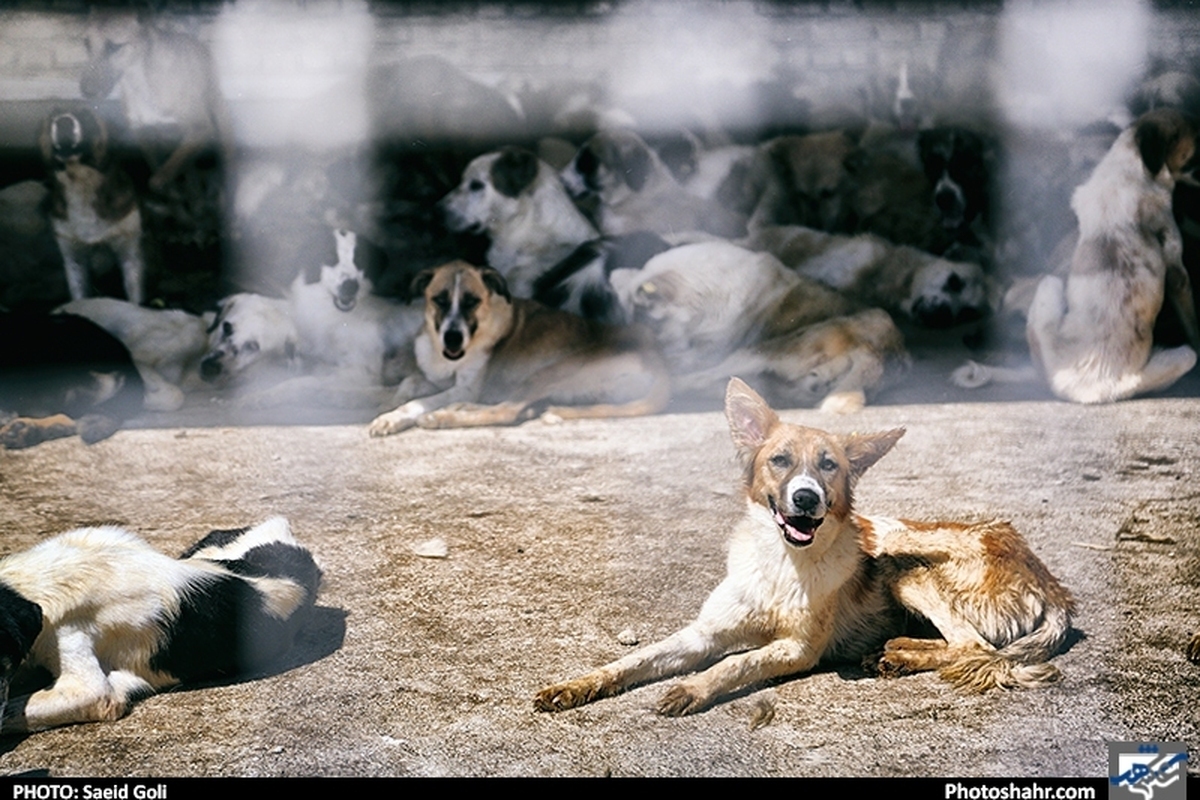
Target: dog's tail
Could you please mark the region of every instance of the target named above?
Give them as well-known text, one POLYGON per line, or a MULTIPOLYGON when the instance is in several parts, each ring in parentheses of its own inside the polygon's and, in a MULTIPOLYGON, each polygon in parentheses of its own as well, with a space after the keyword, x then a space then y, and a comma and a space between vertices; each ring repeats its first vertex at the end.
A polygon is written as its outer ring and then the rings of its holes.
POLYGON ((983 651, 963 657, 938 672, 942 678, 967 691, 982 692, 995 688, 1004 689, 1034 688, 1061 680, 1062 675, 1058 668, 1047 662, 1061 647, 1070 629, 1070 606, 1050 603, 1046 608, 1040 625, 1032 632, 995 651, 983 651))
POLYGON ((1040 378, 1038 370, 1031 364, 1015 368, 998 367, 981 364, 971 359, 951 373, 950 382, 961 388, 974 389, 993 383, 1017 384, 1037 382, 1040 378))

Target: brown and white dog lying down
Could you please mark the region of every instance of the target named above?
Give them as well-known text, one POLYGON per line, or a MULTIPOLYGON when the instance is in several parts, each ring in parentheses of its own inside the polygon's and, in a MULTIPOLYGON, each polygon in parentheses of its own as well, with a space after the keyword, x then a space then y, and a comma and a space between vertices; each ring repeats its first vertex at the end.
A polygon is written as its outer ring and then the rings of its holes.
POLYGON ((125 296, 131 303, 142 304, 144 292, 144 267, 141 241, 142 223, 137 197, 128 175, 113 162, 109 155, 107 129, 103 121, 85 106, 71 111, 56 111, 45 120, 40 137, 40 148, 49 173, 49 210, 55 237, 62 255, 69 293, 76 300, 90 295, 89 266, 93 249, 99 246, 110 247, 119 262, 125 296))
POLYGON ((902 336, 885 310, 862 307, 829 287, 795 273, 769 253, 754 252, 727 242, 715 241, 680 246, 651 258, 641 270, 614 270, 611 283, 628 318, 652 330, 672 373, 672 385, 677 392, 717 397, 732 374, 741 374, 781 404, 811 406, 842 413, 858 410, 887 375, 908 364, 902 336))
POLYGON ((534 701, 538 711, 569 709, 663 677, 687 675, 664 692, 656 707, 660 715, 677 716, 701 711, 730 694, 768 680, 807 672, 823 664, 857 661, 887 677, 931 670, 965 690, 1036 687, 1061 678, 1058 669, 1046 662, 1060 649, 1070 629, 1073 599, 1008 522, 920 522, 858 515, 853 508, 852 490, 865 471, 890 450, 905 430, 840 436, 783 422, 746 384, 734 379, 727 389, 726 410, 734 445, 742 462, 747 514, 733 531, 726 578, 707 599, 695 621, 673 635, 578 678, 541 689, 534 701), (928 622, 936 631, 936 638, 909 638, 909 622, 928 622))
MULTIPOLYGON (((1066 278, 1048 274, 1039 283, 1028 313, 1026 331, 1034 366, 1057 397, 1079 403, 1108 403, 1167 388, 1194 367, 1200 345, 1200 330, 1188 275, 1182 261, 1182 239, 1172 213, 1172 188, 1195 154, 1195 129, 1181 114, 1168 108, 1147 113, 1121 134, 1087 181, 1076 189, 1071 202, 1079 223, 1079 236, 1066 278), (1153 346, 1153 327, 1165 299, 1173 304, 1190 344, 1162 350, 1153 346)), ((993 381, 1029 380, 1030 370, 1007 370, 969 363, 955 372, 951 380, 969 389, 993 381)))
POLYGON ((604 235, 618 235, 647 230, 669 238, 686 233, 705 232, 729 239, 745 234, 745 217, 715 202, 690 193, 679 184, 654 150, 634 132, 623 130, 610 130, 597 133, 581 146, 574 159, 561 173, 562 181, 571 197, 581 204, 597 204, 593 220, 604 235))
POLYGON ((563 418, 635 416, 655 413, 667 405, 670 385, 660 357, 640 329, 606 326, 526 300, 512 297, 502 276, 495 269, 475 267, 459 260, 422 273, 414 280, 414 292, 425 296, 425 328, 415 344, 416 359, 423 377, 405 379, 396 395, 401 406, 376 418, 369 427, 371 436, 385 436, 416 426, 435 428, 514 424, 544 413, 563 418))
POLYGON ((898 246, 872 234, 842 236, 793 225, 789 226, 768 226, 755 230, 739 243, 753 250, 769 252, 800 274, 841 292, 863 306, 877 306, 908 318, 922 327, 944 328, 981 319, 991 312, 998 290, 979 264, 949 261, 909 246, 898 246))

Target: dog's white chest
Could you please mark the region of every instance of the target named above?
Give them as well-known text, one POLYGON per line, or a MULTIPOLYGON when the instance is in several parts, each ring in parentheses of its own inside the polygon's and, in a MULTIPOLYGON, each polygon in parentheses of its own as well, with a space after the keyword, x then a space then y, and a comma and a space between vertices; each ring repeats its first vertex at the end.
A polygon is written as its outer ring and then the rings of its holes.
POLYGON ((105 178, 103 174, 91 167, 78 164, 70 164, 63 170, 55 172, 55 179, 63 186, 67 209, 66 219, 55 219, 53 225, 56 235, 86 244, 99 244, 119 235, 129 234, 136 230, 138 214, 136 207, 118 222, 102 218, 96 209, 99 190, 105 178))

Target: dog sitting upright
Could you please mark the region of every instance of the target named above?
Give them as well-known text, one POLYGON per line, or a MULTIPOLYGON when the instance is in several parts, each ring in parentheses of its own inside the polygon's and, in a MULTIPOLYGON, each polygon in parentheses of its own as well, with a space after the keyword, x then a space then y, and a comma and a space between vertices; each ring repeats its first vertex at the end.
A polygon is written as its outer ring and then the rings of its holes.
POLYGON ((1071 203, 1079 221, 1079 237, 1066 281, 1056 276, 1043 277, 1030 308, 1026 330, 1033 358, 1058 397, 1080 403, 1111 402, 1166 388, 1194 366, 1200 345, 1200 331, 1188 275, 1182 261, 1182 238, 1172 214, 1172 193, 1176 180, 1195 154, 1195 131, 1180 113, 1167 108, 1147 113, 1121 135, 1087 181, 1075 191, 1071 203), (1174 304, 1190 345, 1155 351, 1151 333, 1165 297, 1174 304))
POLYGON ((143 298, 142 222, 136 196, 130 178, 109 159, 107 130, 102 120, 83 107, 73 111, 56 111, 45 121, 40 138, 42 154, 50 173, 49 211, 55 236, 63 258, 69 293, 73 301, 90 295, 88 268, 92 248, 103 245, 111 248, 120 264, 125 295, 128 301, 140 306, 143 298))
POLYGON ((975 690, 1037 686, 1058 679, 1058 670, 1045 662, 1059 649, 1069 631, 1072 599, 1008 523, 917 522, 860 516, 852 511, 852 491, 861 474, 891 449, 904 430, 842 437, 785 423, 743 382, 733 378, 727 390, 726 411, 734 444, 743 464, 748 513, 732 534, 727 576, 705 602, 696 621, 679 632, 579 678, 543 689, 534 700, 538 710, 553 711, 574 707, 642 683, 711 666, 675 684, 660 698, 658 712, 673 716, 697 712, 734 691, 771 679, 809 671, 822 662, 858 660, 870 655, 884 676, 935 669, 959 687, 975 690), (944 638, 915 640, 903 636, 910 614, 928 620, 944 638))
POLYGON ((1 733, 34 731, 75 723, 116 720, 128 711, 131 701, 182 682, 233 675, 263 668, 284 654, 315 600, 322 573, 308 551, 295 542, 286 519, 274 518, 252 528, 212 532, 175 561, 130 533, 115 527, 85 528, 63 534, 0 561, 0 701, 5 705, 1 733), (47 668, 55 679, 49 687, 12 700, 7 697, 15 671, 19 666, 47 668))
POLYGON ((637 328, 610 327, 521 298, 513 298, 499 272, 458 261, 422 273, 414 280, 414 291, 425 295, 425 329, 415 342, 416 359, 424 378, 406 378, 396 393, 401 406, 374 419, 368 431, 373 436, 386 436, 415 426, 436 428, 515 424, 544 412, 562 418, 634 416, 655 413, 667 405, 670 385, 661 358, 637 328))

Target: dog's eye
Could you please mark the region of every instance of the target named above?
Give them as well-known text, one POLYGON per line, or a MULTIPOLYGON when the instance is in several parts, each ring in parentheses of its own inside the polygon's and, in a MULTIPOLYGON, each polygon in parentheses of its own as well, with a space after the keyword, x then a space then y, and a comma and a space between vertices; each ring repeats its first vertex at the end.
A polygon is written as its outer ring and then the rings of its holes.
POLYGON ((463 313, 468 313, 476 308, 480 303, 480 298, 471 294, 464 294, 460 300, 460 308, 463 313))
POLYGON ((838 470, 838 463, 834 460, 827 456, 822 456, 818 463, 818 468, 824 472, 832 472, 838 470))
POLYGON ((962 277, 955 273, 951 273, 945 282, 943 289, 948 293, 955 294, 962 292, 966 285, 962 277))
POLYGON ((790 468, 793 464, 791 457, 787 454, 775 454, 768 460, 772 467, 783 470, 790 468))
POLYGON ((252 354, 259 352, 260 346, 256 340, 249 340, 243 345, 242 349, 245 353, 252 354))
POLYGON ((451 305, 451 301, 448 292, 442 292, 430 298, 437 309, 443 313, 449 312, 451 305))
POLYGON ((228 338, 232 336, 234 330, 232 325, 229 321, 225 321, 222 326, 222 334, 223 338, 228 338))
POLYGON ((482 191, 485 187, 484 182, 478 179, 472 179, 468 184, 468 189, 473 192, 482 191))

